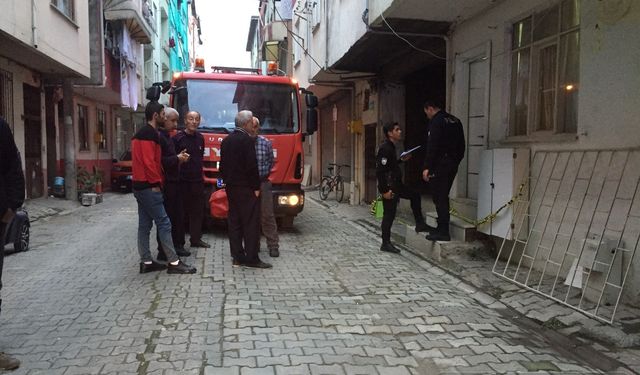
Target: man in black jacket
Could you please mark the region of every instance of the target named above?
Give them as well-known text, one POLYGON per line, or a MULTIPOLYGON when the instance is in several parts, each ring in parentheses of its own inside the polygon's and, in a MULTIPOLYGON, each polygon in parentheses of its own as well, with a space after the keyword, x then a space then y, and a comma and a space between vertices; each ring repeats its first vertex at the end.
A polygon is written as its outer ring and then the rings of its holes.
POLYGON ((401 252, 390 241, 391 226, 395 218, 398 202, 400 198, 409 199, 416 224, 415 229, 416 232, 422 232, 427 231, 428 227, 424 219, 421 206, 421 198, 419 193, 410 189, 403 184, 402 177, 402 173, 399 163, 410 158, 410 154, 401 160, 397 160, 395 144, 402 139, 402 131, 398 123, 394 122, 383 126, 383 130, 386 140, 380 146, 376 158, 376 172, 378 183, 378 188, 383 200, 383 217, 381 226, 382 234, 382 244, 380 250, 388 252, 397 253, 401 252))
POLYGON ((463 158, 466 147, 463 128, 459 119, 442 110, 440 105, 434 101, 427 101, 424 105, 424 111, 430 121, 425 161, 423 171, 423 180, 431 182, 432 198, 436 207, 438 228, 425 237, 432 241, 450 241, 449 229, 450 215, 449 193, 458 170, 458 166, 463 158))
POLYGON ((260 244, 260 183, 254 139, 251 135, 256 124, 253 120, 253 112, 244 110, 238 113, 235 118, 236 129, 222 141, 221 149, 220 171, 225 184, 229 204, 228 221, 228 233, 233 266, 243 265, 255 268, 271 268, 273 265, 261 261, 258 255, 260 244))
MULTIPOLYGON (((165 107, 165 117, 164 122, 158 124, 158 130, 161 149, 161 159, 164 177, 163 192, 165 210, 171 222, 172 228, 172 238, 175 249, 177 255, 182 257, 191 256, 190 252, 184 249, 184 237, 180 243, 179 234, 184 232, 178 229, 184 226, 183 219, 182 197, 179 192, 179 165, 189 160, 189 155, 184 148, 177 154, 171 135, 177 126, 179 115, 175 109, 170 107, 165 107)), ((158 255, 157 259, 161 261, 167 261, 166 255, 162 249, 161 241, 158 239, 158 255)))
MULTIPOLYGON (((2 288, 2 280, 1 282, 4 254, 4 246, 5 230, 15 215, 16 210, 21 207, 24 201, 25 184, 20 157, 10 127, 2 117, 0 117, 0 291, 2 288)), ((18 360, 4 353, 0 353, 0 370, 13 370, 19 367, 20 363, 18 360)), ((0 309, 2 300, 0 298, 0 309)))
POLYGON ((185 225, 176 226, 180 232, 178 236, 182 246, 185 242, 184 237, 184 228, 188 226, 190 237, 190 247, 210 248, 210 245, 202 240, 202 226, 204 215, 204 178, 203 173, 204 139, 203 135, 197 130, 200 124, 201 118, 200 114, 196 111, 189 111, 185 117, 185 128, 177 133, 173 138, 176 150, 185 150, 189 155, 189 160, 180 165, 180 193, 182 197, 182 201, 184 213, 183 217, 185 225))

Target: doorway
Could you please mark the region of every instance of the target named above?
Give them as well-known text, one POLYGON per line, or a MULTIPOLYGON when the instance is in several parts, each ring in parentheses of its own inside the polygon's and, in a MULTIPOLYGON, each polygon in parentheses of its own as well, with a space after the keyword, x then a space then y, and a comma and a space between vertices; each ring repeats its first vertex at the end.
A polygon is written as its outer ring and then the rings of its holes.
POLYGON ((463 190, 460 196, 473 200, 478 200, 478 177, 479 179, 481 152, 487 148, 489 112, 490 66, 490 44, 486 44, 472 49, 461 55, 460 65, 462 81, 461 86, 462 92, 461 97, 467 99, 462 101, 461 120, 467 127, 466 137, 467 145, 466 155, 467 167, 465 182, 459 185, 463 190))
POLYGON ((41 153, 42 145, 41 100, 41 93, 39 88, 23 84, 24 114, 25 144, 25 171, 26 195, 28 199, 40 197, 44 195, 44 184, 41 153))

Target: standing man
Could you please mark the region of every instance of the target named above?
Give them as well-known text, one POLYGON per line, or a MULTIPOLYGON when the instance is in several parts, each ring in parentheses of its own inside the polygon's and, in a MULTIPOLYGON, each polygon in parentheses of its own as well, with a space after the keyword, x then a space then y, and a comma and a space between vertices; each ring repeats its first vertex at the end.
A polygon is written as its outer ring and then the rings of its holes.
POLYGON ((224 181, 229 204, 228 221, 228 231, 231 255, 233 259, 233 267, 242 265, 255 268, 271 268, 273 265, 261 261, 258 255, 260 243, 260 183, 256 153, 255 140, 251 136, 254 126, 253 115, 251 111, 244 110, 239 112, 235 118, 236 129, 222 141, 221 149, 220 171, 224 181))
POLYGON ((432 241, 450 241, 449 227, 450 217, 449 211, 450 207, 449 198, 449 193, 456 175, 459 164, 463 158, 466 147, 463 128, 460 120, 444 111, 436 101, 430 100, 424 103, 424 111, 430 121, 426 154, 423 171, 423 180, 431 182, 432 198, 436 208, 437 216, 437 229, 429 233, 426 238, 432 241))
POLYGON ((272 189, 272 185, 269 179, 269 176, 274 164, 274 155, 271 141, 259 135, 260 123, 258 117, 253 117, 254 125, 252 131, 252 135, 256 140, 255 144, 260 184, 260 197, 261 201, 260 210, 260 219, 262 232, 266 238, 270 257, 279 257, 279 240, 274 212, 274 207, 272 189))
MULTIPOLYGON (((13 218, 17 209, 21 207, 24 201, 25 187, 25 182, 20 157, 11 130, 9 126, 1 116, 0 118, 0 292, 2 288, 1 276, 3 267, 5 231, 13 218)), ((20 361, 0 351, 0 370, 16 370, 20 365, 20 361)), ((0 309, 2 301, 0 298, 0 309)))
POLYGON ((167 268, 167 273, 178 274, 195 274, 196 269, 182 262, 176 254, 171 236, 171 223, 166 213, 163 202, 163 197, 161 189, 163 176, 162 171, 160 137, 157 130, 158 124, 164 122, 164 106, 156 102, 149 102, 146 107, 145 114, 147 125, 141 128, 134 136, 131 143, 132 156, 133 184, 133 192, 138 204, 139 223, 138 228, 138 250, 141 258, 140 267, 140 273, 145 273, 160 270, 167 268), (150 250, 149 239, 150 231, 154 222, 158 230, 160 241, 168 260, 167 265, 153 261, 150 250))
POLYGON ((416 232, 422 232, 427 231, 427 227, 422 211, 420 194, 404 185, 402 181, 402 173, 399 163, 410 158, 410 154, 398 161, 396 155, 396 150, 395 146, 402 138, 402 131, 398 123, 394 122, 383 126, 383 131, 386 139, 379 148, 376 158, 376 172, 378 183, 378 189, 383 199, 383 217, 381 226, 382 234, 382 244, 380 250, 388 252, 397 253, 401 252, 391 242, 390 237, 392 224, 395 218, 398 202, 400 198, 409 199, 416 224, 415 229, 416 232))
POLYGON ((177 133, 173 138, 176 150, 185 150, 190 156, 188 160, 180 166, 180 191, 182 198, 184 213, 183 217, 185 225, 179 225, 178 240, 181 244, 185 244, 184 233, 185 227, 189 227, 190 241, 190 247, 210 248, 210 245, 202 240, 202 226, 204 211, 204 183, 203 172, 204 138, 197 130, 200 124, 201 118, 200 114, 195 111, 189 111, 185 117, 185 128, 177 133))
MULTIPOLYGON (((158 123, 159 138, 162 154, 161 158, 164 177, 163 196, 165 210, 170 220, 172 227, 171 231, 174 247, 177 255, 181 257, 186 257, 192 254, 184 249, 184 238, 182 243, 180 242, 178 228, 183 227, 183 219, 182 198, 179 194, 179 165, 189 160, 189 155, 184 149, 179 153, 176 152, 174 143, 171 138, 171 133, 176 129, 179 117, 178 113, 174 108, 166 107, 164 124, 158 123)), ((158 253, 157 260, 166 262, 167 258, 162 248, 158 233, 158 253)))

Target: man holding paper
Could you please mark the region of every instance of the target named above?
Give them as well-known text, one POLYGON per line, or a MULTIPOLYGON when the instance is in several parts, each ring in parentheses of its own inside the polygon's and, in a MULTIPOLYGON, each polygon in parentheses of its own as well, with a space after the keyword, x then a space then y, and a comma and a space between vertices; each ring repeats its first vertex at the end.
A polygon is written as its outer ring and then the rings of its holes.
POLYGON ((397 122, 383 126, 383 131, 386 138, 385 142, 380 145, 376 158, 376 172, 378 183, 378 189, 383 199, 383 217, 381 226, 382 234, 382 242, 381 251, 396 253, 400 252, 390 241, 391 226, 395 218, 399 198, 410 199, 412 211, 415 219, 416 226, 415 228, 416 232, 423 232, 428 230, 428 226, 425 222, 421 206, 421 198, 418 192, 412 190, 405 186, 402 181, 402 174, 399 163, 407 160, 411 157, 411 153, 420 147, 417 147, 402 153, 400 160, 397 160, 395 144, 401 140, 402 136, 402 131, 397 122))

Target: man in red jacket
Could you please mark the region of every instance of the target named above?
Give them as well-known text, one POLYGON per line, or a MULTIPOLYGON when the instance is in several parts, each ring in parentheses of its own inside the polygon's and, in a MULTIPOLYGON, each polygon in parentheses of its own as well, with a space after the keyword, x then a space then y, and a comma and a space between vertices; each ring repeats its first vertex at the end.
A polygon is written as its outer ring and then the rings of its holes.
POLYGON ((138 231, 138 250, 141 258, 140 267, 140 273, 145 273, 160 270, 167 268, 167 273, 184 274, 192 274, 196 272, 195 268, 182 262, 176 254, 171 235, 171 223, 164 208, 162 191, 163 175, 161 160, 161 150, 159 134, 157 130, 158 124, 164 121, 164 106, 156 102, 149 102, 146 107, 145 114, 147 125, 141 128, 132 139, 131 148, 132 152, 133 192, 138 204, 138 214, 139 218, 138 231), (150 251, 149 236, 154 221, 158 231, 158 235, 168 261, 167 265, 154 261, 150 251))

